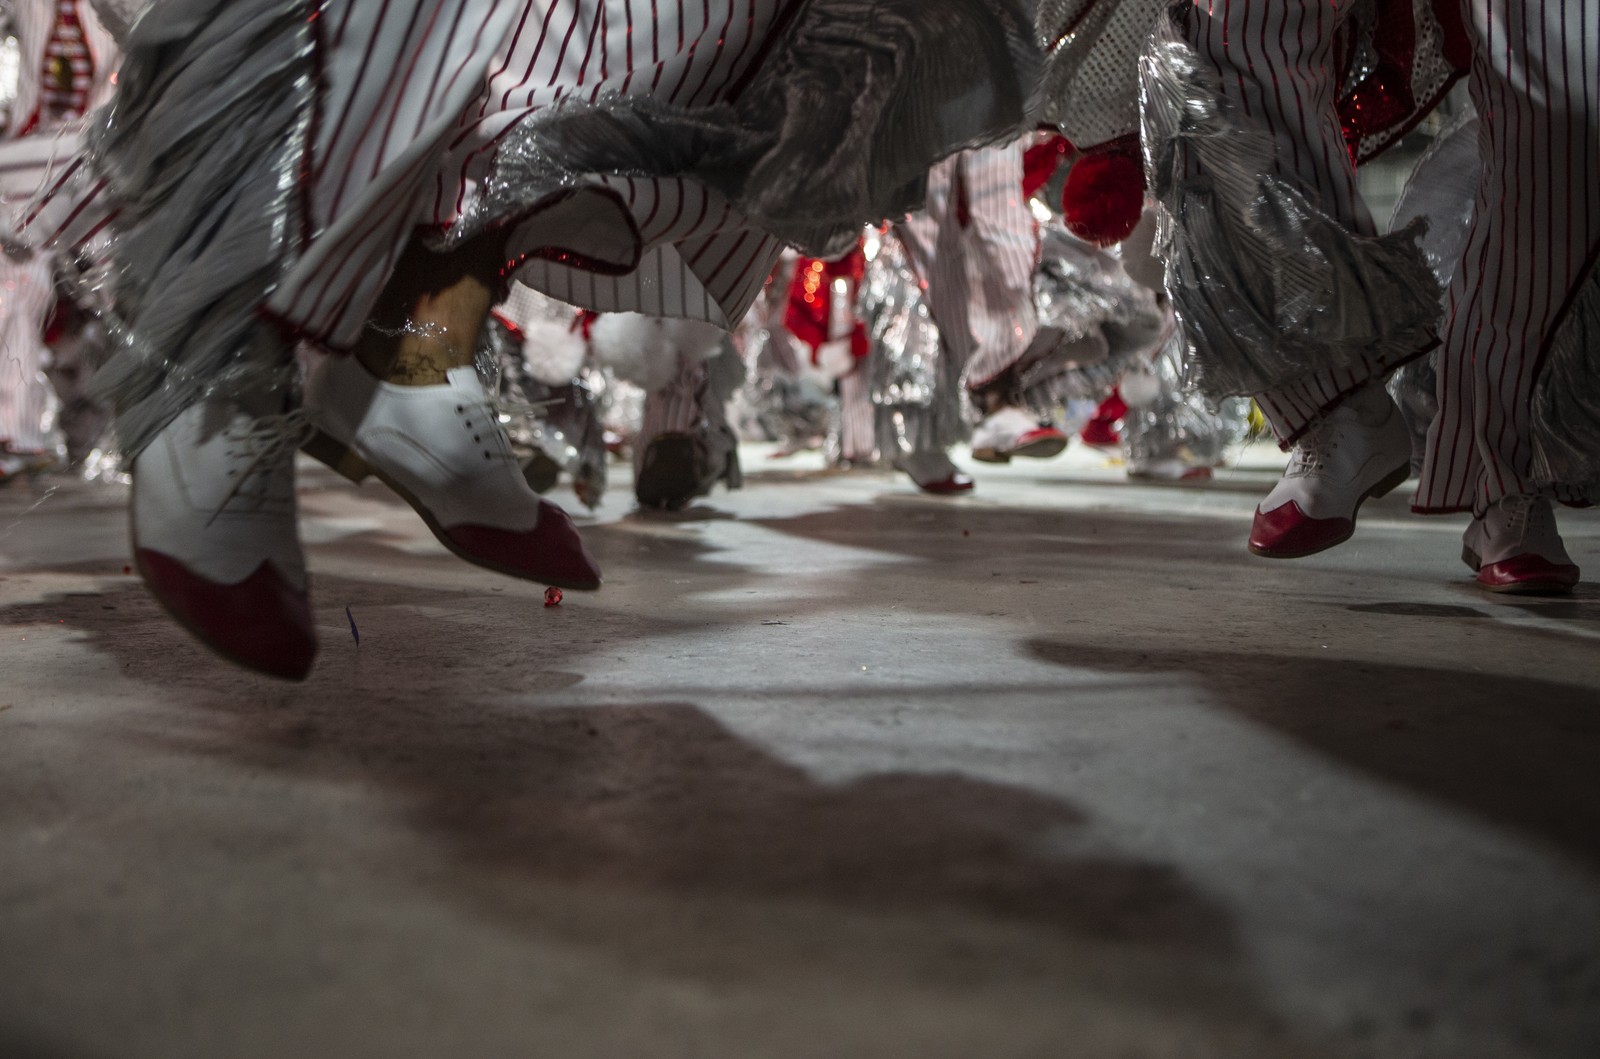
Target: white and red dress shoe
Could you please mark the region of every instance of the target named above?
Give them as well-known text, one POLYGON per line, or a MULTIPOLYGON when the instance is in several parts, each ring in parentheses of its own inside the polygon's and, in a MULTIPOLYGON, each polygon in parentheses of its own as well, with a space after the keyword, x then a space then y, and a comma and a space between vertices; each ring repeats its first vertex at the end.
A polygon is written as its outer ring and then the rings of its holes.
POLYGON ((304 449, 355 482, 375 475, 410 504, 442 545, 466 561, 503 574, 568 589, 591 590, 600 587, 600 573, 567 513, 539 496, 528 486, 505 432, 472 366, 451 369, 443 385, 401 386, 376 380, 353 356, 329 356, 309 375, 305 406, 317 433, 304 449))
POLYGON ((1479 585, 1491 592, 1519 594, 1567 594, 1579 582, 1580 572, 1567 553, 1556 526, 1551 502, 1545 497, 1512 494, 1492 504, 1482 516, 1476 516, 1464 534, 1462 560, 1476 572, 1479 585))
POLYGON ((971 444, 972 457, 982 462, 1009 463, 1013 457, 1047 458, 1056 456, 1067 447, 1068 437, 1060 428, 1048 423, 1042 423, 1034 416, 1017 407, 1007 406, 987 416, 975 427, 971 444))
POLYGON ((1374 385, 1351 396, 1311 429, 1294 445, 1285 474, 1255 512, 1248 550, 1258 555, 1273 558, 1296 558, 1312 555, 1344 542, 1353 534, 1359 509, 1368 498, 1385 496, 1409 477, 1411 447, 1409 433, 1397 407, 1381 387, 1374 385))
POLYGON ((933 495, 957 495, 971 492, 975 486, 972 478, 960 470, 944 451, 925 451, 903 456, 895 462, 896 467, 908 474, 921 490, 933 495))
POLYGON ((256 418, 222 401, 204 401, 186 410, 139 454, 132 465, 132 541, 136 565, 148 588, 169 614, 205 644, 239 665, 281 678, 304 679, 311 667, 317 648, 308 593, 308 579, 296 529, 293 460, 301 435, 287 416, 256 418))

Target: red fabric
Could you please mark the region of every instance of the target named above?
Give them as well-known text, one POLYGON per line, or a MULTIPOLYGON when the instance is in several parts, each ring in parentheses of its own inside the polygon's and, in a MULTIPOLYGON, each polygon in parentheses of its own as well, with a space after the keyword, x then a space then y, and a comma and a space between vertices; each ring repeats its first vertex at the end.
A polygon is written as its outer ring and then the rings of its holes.
POLYGON ((1031 197, 1051 180, 1061 164, 1073 151, 1073 146, 1067 138, 1058 134, 1044 141, 1026 149, 1023 158, 1023 187, 1024 197, 1031 197))
POLYGON ((516 323, 502 312, 496 309, 491 311, 491 316, 507 329, 513 338, 520 343, 525 340, 526 335, 516 323))
MULTIPOLYGON (((1337 107, 1348 148, 1353 159, 1359 157, 1359 145, 1366 138, 1383 130, 1403 125, 1418 108, 1411 86, 1416 54, 1416 26, 1410 2, 1378 4, 1371 24, 1355 27, 1362 36, 1369 34, 1375 65, 1358 81, 1341 85, 1337 107)), ((1338 59, 1339 69, 1349 71, 1361 40, 1351 32, 1341 36, 1338 59)))
POLYGON ((1145 199, 1144 171, 1137 137, 1130 136, 1096 147, 1080 156, 1069 171, 1063 191, 1062 210, 1067 228, 1075 235, 1098 246, 1108 246, 1120 242, 1130 234, 1140 219, 1145 199))
MULTIPOLYGON (((831 340, 846 336, 832 334, 832 323, 835 307, 834 280, 846 279, 848 304, 853 308, 865 271, 865 257, 859 246, 856 250, 835 261, 807 258, 799 259, 790 288, 784 323, 788 331, 811 348, 813 364, 820 346, 831 340)), ((870 344, 863 323, 856 319, 849 335, 852 356, 858 360, 868 355, 870 344)))
POLYGON ((1345 23, 1336 42, 1335 63, 1340 75, 1336 107, 1352 158, 1359 164, 1370 160, 1403 135, 1437 105, 1444 91, 1471 66, 1472 46, 1463 23, 1460 0, 1378 0, 1370 18, 1352 18, 1345 23), (1446 63, 1456 72, 1441 86, 1414 84, 1419 58, 1418 18, 1430 16, 1438 22, 1442 38, 1438 46, 1446 63), (1371 68, 1355 74, 1357 57, 1371 58, 1371 68), (1430 98, 1418 99, 1418 90, 1435 92, 1430 98))

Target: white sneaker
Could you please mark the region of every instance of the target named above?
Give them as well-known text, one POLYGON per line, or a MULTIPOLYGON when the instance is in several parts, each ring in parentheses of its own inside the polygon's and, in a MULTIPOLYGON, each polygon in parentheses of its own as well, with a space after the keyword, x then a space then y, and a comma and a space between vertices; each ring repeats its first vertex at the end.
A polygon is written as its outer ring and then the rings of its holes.
POLYGON ((1007 406, 985 417, 974 430, 971 446, 972 458, 983 462, 1008 463, 1014 457, 1050 458, 1066 449, 1068 438, 1061 429, 1014 406, 1007 406))
POLYGON ((1213 477, 1213 469, 1203 464, 1189 462, 1177 457, 1128 460, 1126 471, 1127 476, 1132 479, 1176 482, 1181 481, 1207 481, 1213 477))
POLYGON ((939 450, 916 452, 899 457, 895 462, 896 468, 908 474, 921 490, 935 495, 951 495, 970 492, 975 488, 972 478, 957 467, 946 452, 939 450))
POLYGON ((401 386, 377 380, 352 356, 329 356, 318 366, 307 381, 306 410, 318 432, 305 450, 355 482, 373 474, 407 501, 444 546, 468 562, 508 575, 572 589, 598 589, 600 575, 565 511, 535 494, 524 477, 509 440, 472 366, 451 368, 443 385, 401 386))
POLYGON ((191 406, 160 433, 134 461, 131 508, 134 557, 144 581, 168 612, 198 638, 238 664, 276 676, 299 680, 309 672, 316 650, 304 559, 297 535, 292 458, 304 432, 299 416, 254 417, 229 403, 211 399, 191 406))
POLYGON ((1295 443, 1285 474, 1257 509, 1249 542, 1250 551, 1266 557, 1293 558, 1314 554, 1346 541, 1354 532, 1357 514, 1366 499, 1385 495, 1408 479, 1410 466, 1410 436, 1398 408, 1381 386, 1374 384, 1346 399, 1295 443))
POLYGON ((1511 495, 1493 503, 1482 516, 1475 517, 1464 534, 1462 560, 1477 573, 1477 582, 1489 591, 1526 594, 1565 593, 1578 583, 1580 571, 1570 558, 1558 531, 1551 501, 1543 496, 1511 495))

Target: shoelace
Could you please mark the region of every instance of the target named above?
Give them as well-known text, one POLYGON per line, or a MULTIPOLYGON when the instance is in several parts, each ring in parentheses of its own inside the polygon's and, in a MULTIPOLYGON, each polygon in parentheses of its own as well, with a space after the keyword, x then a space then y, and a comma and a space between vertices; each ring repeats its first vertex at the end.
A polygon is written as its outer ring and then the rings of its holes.
POLYGON ((1542 531, 1550 517, 1549 508, 1534 497, 1525 495, 1508 496, 1504 502, 1508 510, 1507 530, 1519 544, 1527 540, 1530 535, 1535 535, 1542 531))
POLYGON ((1325 421, 1319 424, 1306 434, 1294 447, 1286 476, 1292 477, 1312 475, 1322 470, 1338 447, 1338 431, 1325 421))
POLYGON ((315 427, 304 409, 296 409, 290 412, 249 419, 236 418, 224 428, 223 435, 231 445, 226 454, 231 458, 242 458, 250 461, 241 469, 229 472, 235 481, 209 521, 213 521, 236 499, 258 502, 270 496, 275 481, 292 463, 293 456, 315 433, 315 427))

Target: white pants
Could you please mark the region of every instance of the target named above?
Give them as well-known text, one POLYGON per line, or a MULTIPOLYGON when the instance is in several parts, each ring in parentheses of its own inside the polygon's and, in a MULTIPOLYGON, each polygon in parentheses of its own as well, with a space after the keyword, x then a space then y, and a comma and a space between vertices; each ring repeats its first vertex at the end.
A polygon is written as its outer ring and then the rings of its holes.
MULTIPOLYGON (((1481 509, 1503 495, 1531 491, 1530 399, 1542 350, 1600 241, 1600 13, 1591 0, 1460 0, 1474 47, 1471 88, 1482 119, 1483 176, 1470 238, 1449 294, 1449 309, 1442 334, 1439 405, 1415 506, 1425 512, 1481 509)), ((1297 180, 1317 204, 1353 231, 1371 235, 1375 227, 1356 189, 1355 171, 1334 109, 1334 34, 1354 0, 1196 0, 1183 19, 1187 37, 1221 74, 1223 92, 1275 137, 1278 173, 1297 180)), ((1387 374, 1394 365, 1369 360, 1349 370, 1330 370, 1256 396, 1280 438, 1293 439, 1347 393, 1387 374)))
POLYGON ((48 427, 55 399, 53 389, 44 372, 49 354, 42 337, 54 302, 53 273, 48 261, 38 258, 19 263, 0 256, 0 447, 21 453, 42 452, 49 446, 48 427))
POLYGON ((1022 193, 1022 143, 963 152, 942 162, 930 171, 925 208, 897 225, 897 232, 908 253, 913 270, 925 286, 928 309, 968 388, 982 387, 1011 366, 1025 353, 1039 328, 1030 286, 1040 250, 1037 228, 1022 193))

